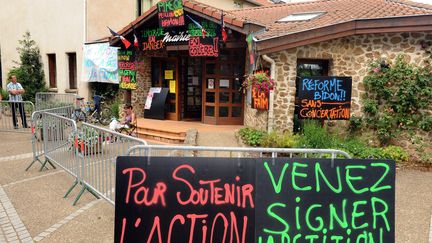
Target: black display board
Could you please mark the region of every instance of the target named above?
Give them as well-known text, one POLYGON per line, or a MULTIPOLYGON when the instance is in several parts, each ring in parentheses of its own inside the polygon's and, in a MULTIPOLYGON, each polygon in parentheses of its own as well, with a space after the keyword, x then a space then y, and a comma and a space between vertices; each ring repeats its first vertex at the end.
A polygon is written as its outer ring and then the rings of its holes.
POLYGON ((351 91, 352 87, 352 77, 343 77, 327 76, 325 77, 298 77, 297 84, 298 99, 300 103, 299 106, 298 117, 301 119, 313 119, 336 120, 346 120, 350 118, 351 91))
POLYGON ((150 109, 145 109, 144 112, 144 116, 145 118, 156 119, 164 120, 165 118, 165 106, 169 90, 169 88, 161 88, 161 89, 160 93, 154 93, 153 96, 151 104, 150 109))
POLYGON ((329 159, 277 159, 273 162, 269 160, 257 165, 256 200, 256 222, 259 222, 256 228, 257 242, 274 242, 268 241, 271 237, 275 242, 395 242, 395 213, 394 209, 395 201, 395 161, 380 160, 338 159, 333 162, 329 159))
POLYGON ((117 157, 116 180, 115 242, 210 242, 210 237, 215 242, 254 242, 254 204, 255 160, 239 160, 223 158, 186 158, 164 157, 152 157, 150 163, 146 157, 117 157))
POLYGON ((184 13, 183 5, 182 0, 165 0, 157 3, 159 26, 159 27, 164 28, 166 28, 176 26, 181 26, 185 24, 184 13))
POLYGON ((125 50, 122 49, 118 50, 118 67, 119 83, 119 87, 120 89, 131 90, 135 90, 137 87, 137 70, 136 63, 135 58, 136 60, 136 54, 134 50, 125 50))
POLYGON ((395 242, 395 162, 386 160, 330 159, 258 158, 229 158, 139 157, 120 157, 117 159, 116 186, 115 242, 240 242, 244 243, 289 242, 395 242))

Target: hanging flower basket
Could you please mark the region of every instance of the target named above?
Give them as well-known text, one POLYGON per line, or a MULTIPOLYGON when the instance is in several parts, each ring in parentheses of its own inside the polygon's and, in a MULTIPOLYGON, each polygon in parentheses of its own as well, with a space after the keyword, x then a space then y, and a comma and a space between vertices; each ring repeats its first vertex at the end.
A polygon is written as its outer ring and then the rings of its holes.
POLYGON ((246 78, 242 85, 242 89, 245 90, 251 87, 260 91, 261 92, 267 92, 267 93, 274 88, 274 80, 269 77, 268 71, 257 71, 252 74, 246 77, 246 78))

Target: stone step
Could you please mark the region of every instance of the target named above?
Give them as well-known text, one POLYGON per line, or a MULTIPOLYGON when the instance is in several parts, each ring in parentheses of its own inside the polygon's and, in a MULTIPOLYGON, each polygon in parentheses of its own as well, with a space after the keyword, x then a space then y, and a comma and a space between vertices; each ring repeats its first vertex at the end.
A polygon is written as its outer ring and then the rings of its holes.
POLYGON ((144 130, 144 131, 139 129, 137 132, 139 138, 143 138, 142 139, 160 143, 165 144, 182 144, 185 140, 186 136, 173 135, 169 135, 163 132, 154 131, 152 132, 144 130))

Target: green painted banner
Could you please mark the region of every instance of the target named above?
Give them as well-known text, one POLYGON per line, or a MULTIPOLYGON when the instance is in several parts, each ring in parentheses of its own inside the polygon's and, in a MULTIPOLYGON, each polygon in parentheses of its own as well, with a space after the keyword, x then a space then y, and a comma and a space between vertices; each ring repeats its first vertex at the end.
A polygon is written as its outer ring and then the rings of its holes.
POLYGON ((118 50, 118 66, 119 86, 121 89, 130 90, 135 90, 137 87, 137 76, 136 78, 137 72, 135 58, 135 52, 131 50, 118 50))

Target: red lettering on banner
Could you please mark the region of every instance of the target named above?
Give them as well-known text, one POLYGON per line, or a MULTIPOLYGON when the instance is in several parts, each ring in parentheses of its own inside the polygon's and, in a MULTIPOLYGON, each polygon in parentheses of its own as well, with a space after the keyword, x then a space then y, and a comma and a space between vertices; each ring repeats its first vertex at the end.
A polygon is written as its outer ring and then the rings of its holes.
POLYGON ((189 40, 189 52, 190 56, 212 56, 217 57, 219 53, 218 48, 218 37, 213 38, 213 44, 207 44, 201 43, 201 41, 200 37, 191 37, 189 40))
POLYGON ((222 242, 225 242, 227 234, 228 228, 228 221, 224 214, 220 213, 218 213, 215 217, 212 224, 210 239, 210 243, 213 243, 213 239, 215 226, 218 219, 219 218, 221 218, 223 220, 224 228, 223 226, 224 230, 223 238, 222 242))
POLYGON ((131 62, 118 62, 118 65, 120 69, 127 70, 135 70, 135 63, 131 62))
POLYGON ((187 217, 188 218, 191 220, 191 223, 189 235, 189 243, 193 243, 194 242, 193 240, 195 227, 196 219, 204 219, 208 217, 208 215, 206 214, 199 215, 195 214, 188 214, 187 217))
POLYGON ((140 205, 144 205, 148 206, 160 204, 166 207, 165 193, 167 189, 166 184, 162 182, 158 182, 153 190, 153 194, 154 195, 150 196, 150 189, 141 185, 143 184, 146 179, 146 174, 144 170, 140 168, 129 168, 122 171, 123 174, 128 174, 129 172, 129 177, 127 191, 125 201, 126 204, 128 204, 130 199, 131 191, 134 188, 138 187, 135 192, 133 197, 135 204, 140 205), (133 178, 139 178, 141 177, 143 178, 134 184, 133 178))
POLYGON ((126 231, 126 225, 127 221, 126 218, 123 218, 122 222, 122 226, 121 233, 120 243, 123 243, 124 239, 125 229, 126 231))
POLYGON ((176 222, 178 219, 183 226, 185 222, 185 218, 182 215, 178 214, 179 215, 174 216, 171 221, 169 226, 168 235, 167 243, 170 243, 171 241, 172 231, 175 220, 176 222))
POLYGON ((156 228, 157 230, 158 242, 161 243, 163 243, 160 224, 160 219, 157 215, 154 219, 154 222, 148 238, 147 243, 148 243, 152 242, 153 236, 155 232, 156 228))
POLYGON ((224 205, 228 204, 235 205, 238 207, 244 208, 248 207, 254 208, 253 192, 254 190, 253 185, 247 184, 242 185, 225 183, 222 185, 218 185, 221 181, 221 179, 207 180, 199 180, 199 186, 206 186, 206 188, 201 187, 196 189, 188 180, 179 176, 179 172, 189 172, 195 175, 195 169, 189 165, 181 165, 174 170, 172 174, 173 179, 181 182, 185 184, 189 191, 185 198, 182 192, 177 192, 176 195, 178 203, 184 206, 189 204, 196 205, 201 205, 203 206, 208 204, 217 205, 224 205))

